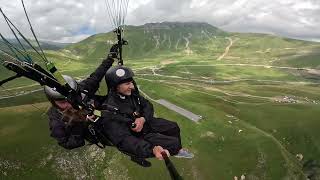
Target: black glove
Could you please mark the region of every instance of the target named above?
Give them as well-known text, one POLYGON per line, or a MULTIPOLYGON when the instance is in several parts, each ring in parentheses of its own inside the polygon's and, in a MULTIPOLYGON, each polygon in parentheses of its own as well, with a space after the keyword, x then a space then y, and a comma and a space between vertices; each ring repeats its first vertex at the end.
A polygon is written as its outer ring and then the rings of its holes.
POLYGON ((109 52, 108 57, 117 58, 119 53, 119 45, 117 44, 113 44, 115 45, 111 45, 113 46, 111 47, 109 52))

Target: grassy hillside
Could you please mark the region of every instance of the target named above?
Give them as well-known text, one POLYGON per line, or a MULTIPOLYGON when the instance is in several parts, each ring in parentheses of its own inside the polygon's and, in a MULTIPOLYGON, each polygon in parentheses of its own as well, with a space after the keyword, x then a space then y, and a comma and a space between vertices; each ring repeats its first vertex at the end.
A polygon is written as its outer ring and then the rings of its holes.
MULTIPOLYGON (((173 23, 165 22, 163 23, 153 23, 142 26, 128 26, 125 30, 125 40, 128 40, 129 45, 124 47, 124 56, 128 58, 141 58, 152 57, 160 55, 185 52, 187 44, 189 48, 194 49, 187 53, 193 53, 194 50, 197 53, 207 53, 211 54, 210 50, 215 50, 219 47, 224 47, 226 42, 224 37, 228 34, 206 23, 173 23)), ((105 34, 100 34, 92 36, 76 44, 66 47, 64 51, 69 51, 81 57, 86 60, 95 60, 104 57, 111 46, 113 44, 117 41, 112 31, 105 34)))
MULTIPOLYGON (((227 33, 205 23, 170 23, 166 22, 127 28, 126 37, 130 44, 124 47, 126 65, 134 69, 137 81, 142 91, 153 99, 164 99, 204 117, 199 123, 195 123, 154 102, 156 115, 178 122, 181 128, 183 145, 195 153, 195 159, 189 160, 171 158, 179 171, 185 179, 232 179, 243 174, 250 180, 259 179, 267 180, 280 179, 320 179, 320 149, 318 128, 320 124, 318 118, 320 114, 320 84, 319 80, 320 44, 262 34, 227 33)), ((44 97, 40 91, 29 95, 0 100, 0 161, 0 178, 9 179, 90 179, 170 179, 162 161, 151 159, 153 166, 149 168, 142 168, 134 164, 124 155, 111 148, 100 150, 94 146, 88 146, 71 151, 67 151, 59 147, 49 135, 46 117, 44 113, 48 106, 44 97)), ((53 60, 64 73, 77 77, 83 77, 91 73, 105 55, 107 50, 114 41, 113 33, 95 35, 78 43, 59 51, 47 51, 48 57, 53 60)), ((20 93, 20 88, 32 90, 40 87, 24 87, 30 83, 20 80, 5 87, 20 93)), ((6 75, 5 71, 0 70, 1 75, 6 75)), ((105 92, 105 85, 100 92, 105 92)), ((1 95, 5 92, 0 89, 1 95)))

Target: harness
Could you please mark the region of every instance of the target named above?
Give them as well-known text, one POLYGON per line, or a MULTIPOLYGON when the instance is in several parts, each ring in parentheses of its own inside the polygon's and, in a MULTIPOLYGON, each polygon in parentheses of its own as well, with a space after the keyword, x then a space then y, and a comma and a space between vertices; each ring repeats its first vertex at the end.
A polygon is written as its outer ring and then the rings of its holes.
POLYGON ((127 120, 123 120, 132 128, 135 128, 135 124, 133 120, 134 119, 138 117, 139 113, 134 111, 131 115, 126 113, 121 112, 119 109, 113 106, 108 104, 104 104, 101 108, 101 117, 97 117, 97 118, 91 121, 89 121, 88 130, 90 134, 93 139, 91 139, 91 143, 97 145, 98 147, 103 149, 107 146, 114 146, 110 140, 104 135, 103 130, 103 123, 101 122, 103 117, 107 117, 111 115, 110 114, 123 116, 127 120))
POLYGON ((114 146, 111 142, 102 132, 101 126, 97 121, 95 122, 90 122, 90 124, 88 126, 88 130, 91 136, 92 137, 94 138, 89 141, 93 144, 97 145, 99 148, 103 149, 107 146, 114 146))
MULTIPOLYGON (((128 122, 129 122, 129 125, 132 129, 136 126, 133 120, 134 119, 140 117, 140 113, 135 111, 132 114, 128 114, 123 112, 116 107, 113 106, 108 104, 103 104, 100 111, 101 111, 101 117, 94 120, 90 122, 88 126, 88 130, 90 134, 93 138, 92 144, 94 144, 98 146, 98 147, 102 149, 106 147, 107 146, 114 146, 114 145, 104 134, 102 130, 103 125, 101 121, 102 117, 107 117, 111 114, 115 115, 119 115, 127 119, 123 121, 128 122)), ((150 167, 151 163, 143 158, 137 156, 133 154, 123 151, 119 150, 123 153, 131 157, 131 161, 132 161, 144 167, 150 167)), ((138 103, 140 106, 140 100, 138 97, 138 103)), ((134 102, 135 110, 137 106, 134 102)))

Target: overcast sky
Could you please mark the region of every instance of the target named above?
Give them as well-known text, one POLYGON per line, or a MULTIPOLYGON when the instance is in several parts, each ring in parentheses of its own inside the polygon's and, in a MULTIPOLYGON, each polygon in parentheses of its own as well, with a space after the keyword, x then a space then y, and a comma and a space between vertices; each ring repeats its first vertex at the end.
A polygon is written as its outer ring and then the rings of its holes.
MULTIPOLYGON (((129 3, 128 14, 126 20, 126 24, 135 25, 140 25, 150 22, 175 21, 195 21, 206 22, 227 31, 238 32, 253 32, 268 33, 283 36, 301 39, 311 40, 320 42, 320 0, 215 0, 131 0, 129 3)), ((28 12, 35 31, 40 39, 61 42, 76 42, 96 33, 111 31, 112 27, 104 0, 24 0, 28 12)), ((20 0, 0 0, 0 6, 6 14, 27 36, 31 35, 20 0)), ((8 36, 10 31, 5 24, 4 20, 1 16, 0 21, 0 32, 8 36)))

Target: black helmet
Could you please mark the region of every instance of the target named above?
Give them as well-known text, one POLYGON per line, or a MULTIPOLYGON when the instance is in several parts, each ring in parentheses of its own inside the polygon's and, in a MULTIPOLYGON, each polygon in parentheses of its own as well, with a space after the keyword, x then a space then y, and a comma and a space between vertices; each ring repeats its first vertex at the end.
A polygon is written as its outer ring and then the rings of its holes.
MULTIPOLYGON (((55 89, 48 86, 44 86, 44 91, 49 101, 62 100, 66 99, 66 97, 61 94, 55 90, 55 89)), ((66 75, 62 75, 64 79, 69 85, 72 89, 77 90, 78 86, 77 82, 71 77, 66 75)))
POLYGON ((130 68, 123 66, 116 66, 109 68, 109 69, 106 73, 105 78, 107 85, 109 89, 114 88, 118 85, 124 82, 128 81, 133 80, 134 73, 133 72, 130 68))

